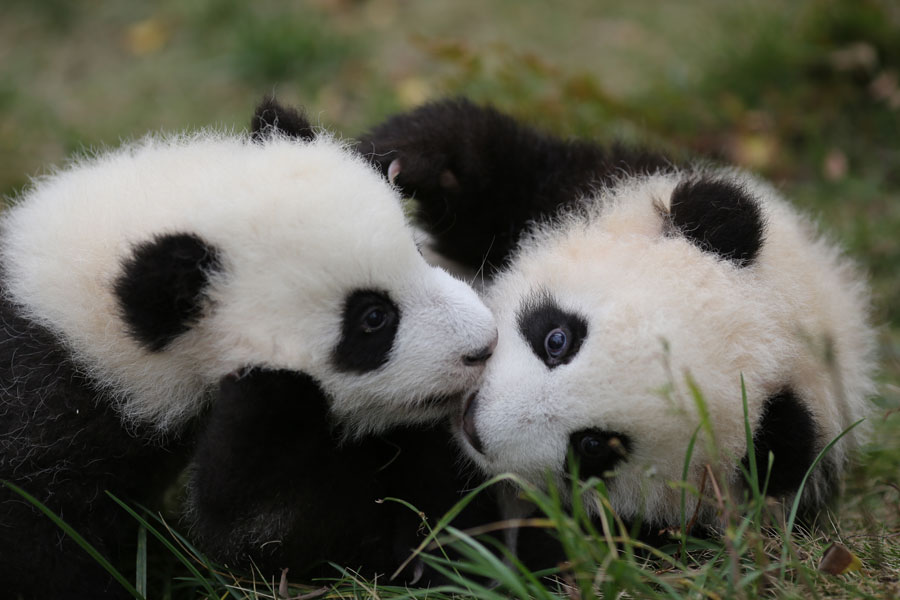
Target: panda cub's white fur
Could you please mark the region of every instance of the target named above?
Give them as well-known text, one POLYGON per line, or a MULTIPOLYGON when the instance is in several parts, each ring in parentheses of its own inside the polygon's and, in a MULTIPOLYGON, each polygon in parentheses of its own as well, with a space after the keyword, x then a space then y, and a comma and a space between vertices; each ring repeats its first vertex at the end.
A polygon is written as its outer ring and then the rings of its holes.
MULTIPOLYGON (((624 179, 586 202, 587 208, 574 210, 526 235, 514 257, 488 289, 486 300, 499 324, 499 341, 480 386, 467 403, 459 431, 472 460, 488 473, 515 472, 541 486, 549 471, 564 491, 568 452, 595 456, 595 475, 606 477, 611 504, 620 516, 660 526, 679 523, 680 489, 669 484, 681 479, 689 441, 700 420, 689 382, 694 382, 706 401, 714 434, 712 455, 702 432, 693 452, 687 480, 700 490, 704 465, 711 464, 737 492, 745 483, 739 467, 747 452, 740 377, 745 380, 750 423, 765 466, 769 449, 775 454, 770 492, 790 498, 815 453, 868 413, 872 383, 874 336, 868 322, 868 290, 850 262, 770 187, 737 170, 670 172, 624 179), (731 217, 706 211, 743 211, 750 203, 758 207, 747 223, 758 221, 762 230, 742 260, 739 248, 716 248, 717 228, 731 217), (676 193, 700 215, 679 223, 671 204, 676 193), (793 457, 794 427, 801 457, 793 457), (728 194, 742 196, 732 207, 728 194), (707 194, 695 203, 690 194, 707 194)), ((865 427, 859 427, 836 443, 805 487, 804 506, 815 508, 826 500, 865 427)), ((707 502, 701 512, 703 523, 716 524, 714 502, 707 502)), ((735 237, 755 235, 740 226, 735 237)), ((703 495, 713 497, 709 484, 703 495)))
POLYGON ((354 152, 326 134, 304 142, 277 135, 257 143, 244 136, 205 132, 170 137, 152 136, 134 144, 81 161, 37 182, 2 218, 3 291, 28 319, 49 329, 68 345, 76 363, 104 390, 113 393, 126 420, 152 424, 161 431, 176 428, 201 410, 211 389, 223 375, 249 365, 302 371, 317 379, 333 400, 333 411, 359 432, 382 430, 392 423, 429 420, 443 414, 446 405, 427 403, 430 397, 452 393, 474 383, 482 365, 466 365, 461 358, 491 345, 496 334, 491 315, 467 286, 426 263, 416 248, 395 190, 354 152), (200 317, 162 348, 149 348, 135 339, 124 320, 114 288, 123 264, 140 244, 150 243, 159 236, 180 233, 194 235, 216 250, 218 267, 210 270, 200 317), (334 367, 333 352, 341 337, 342 313, 349 291, 367 288, 387 293, 402 316, 387 362, 379 368, 352 374, 334 367))

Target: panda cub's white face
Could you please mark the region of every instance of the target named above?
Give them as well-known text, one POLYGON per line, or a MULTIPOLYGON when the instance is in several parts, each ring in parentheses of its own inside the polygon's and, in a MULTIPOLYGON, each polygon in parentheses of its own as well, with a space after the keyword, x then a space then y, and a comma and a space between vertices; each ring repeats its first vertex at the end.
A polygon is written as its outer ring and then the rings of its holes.
MULTIPOLYGON (((700 420, 688 383, 694 381, 707 401, 719 457, 710 456, 702 439, 695 446, 688 479, 698 487, 703 464, 722 466, 730 483, 738 479, 738 464, 747 451, 741 397, 741 375, 746 382, 750 423, 756 428, 770 399, 789 394, 789 402, 802 401, 812 421, 796 424, 798 431, 809 425, 817 448, 864 412, 869 366, 850 359, 843 367, 846 389, 836 389, 806 337, 827 334, 838 344, 839 355, 868 357, 864 305, 854 281, 834 279, 840 268, 835 254, 810 237, 805 227, 769 190, 732 173, 717 173, 704 179, 676 173, 631 180, 597 201, 590 215, 571 215, 539 230, 524 242, 510 267, 492 284, 486 300, 498 321, 499 341, 479 388, 468 398, 458 429, 472 460, 488 473, 514 472, 541 486, 549 473, 561 485, 568 471, 567 453, 579 461, 581 475, 605 477, 613 506, 623 519, 639 516, 656 523, 677 523, 680 492, 667 483, 680 480, 689 441, 700 420), (848 414, 840 416, 834 408, 841 398, 850 398, 848 414), (848 319, 856 330, 831 327, 848 319), (718 205, 725 212, 717 216, 703 207, 718 205)), ((793 484, 791 470, 771 486, 793 484)))
POLYGON ((376 431, 397 423, 425 421, 447 413, 452 405, 444 399, 474 385, 497 339, 492 315, 468 286, 427 263, 418 252, 395 190, 359 156, 326 134, 304 141, 276 136, 258 143, 244 137, 204 133, 165 139, 153 138, 86 160, 41 181, 3 215, 2 255, 5 291, 27 316, 55 332, 71 349, 76 362, 120 403, 125 418, 150 423, 165 431, 198 413, 221 377, 250 365, 300 371, 312 376, 332 400, 332 411, 356 432, 376 431))

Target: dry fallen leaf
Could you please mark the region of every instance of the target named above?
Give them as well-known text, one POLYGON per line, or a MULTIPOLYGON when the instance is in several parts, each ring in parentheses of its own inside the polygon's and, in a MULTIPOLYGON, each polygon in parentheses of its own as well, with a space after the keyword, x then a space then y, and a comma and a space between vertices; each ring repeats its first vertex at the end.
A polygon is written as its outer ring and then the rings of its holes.
POLYGON ((819 565, 819 570, 832 575, 839 575, 858 570, 863 566, 860 559, 844 546, 835 542, 830 545, 824 552, 819 565))
POLYGON ((165 22, 156 18, 149 18, 133 24, 128 27, 125 33, 125 44, 128 51, 137 56, 143 56, 157 52, 164 47, 171 37, 172 32, 165 22))
POLYGON ((278 593, 279 597, 285 599, 289 598, 289 592, 287 580, 287 574, 290 569, 283 568, 281 574, 278 593))
POLYGON ((396 93, 401 104, 406 107, 411 107, 420 105, 427 101, 431 95, 431 89, 429 84, 425 79, 417 77, 407 77, 399 82, 396 87, 396 93))
POLYGON ((837 181, 843 179, 848 174, 848 162, 846 154, 842 151, 838 149, 832 149, 825 157, 823 164, 823 174, 826 179, 830 181, 837 181))
POLYGON ((731 139, 727 149, 729 157, 740 165, 749 168, 758 170, 767 168, 775 163, 779 152, 779 143, 776 137, 766 132, 748 132, 736 136, 731 139))

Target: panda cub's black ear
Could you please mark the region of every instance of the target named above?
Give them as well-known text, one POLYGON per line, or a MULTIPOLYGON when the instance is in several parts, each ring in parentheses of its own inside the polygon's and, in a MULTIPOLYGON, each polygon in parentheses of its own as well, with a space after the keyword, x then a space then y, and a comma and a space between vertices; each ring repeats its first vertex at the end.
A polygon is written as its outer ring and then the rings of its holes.
POLYGON ((302 112, 296 109, 280 105, 273 96, 267 96, 259 104, 251 120, 251 138, 255 141, 260 142, 270 138, 277 133, 305 141, 311 141, 317 136, 311 124, 302 112))
POLYGON ((114 292, 123 318, 132 337, 151 351, 160 351, 180 335, 188 331, 201 317, 211 276, 221 265, 219 254, 215 248, 194 234, 174 233, 159 236, 136 246, 131 256, 123 263, 121 272, 114 284, 114 292))
POLYGON ((741 267, 748 266, 755 261, 763 245, 765 234, 765 224, 758 202, 743 185, 724 179, 707 179, 699 178, 680 182, 672 193, 668 217, 669 221, 668 232, 682 235, 703 250, 717 255, 741 267))

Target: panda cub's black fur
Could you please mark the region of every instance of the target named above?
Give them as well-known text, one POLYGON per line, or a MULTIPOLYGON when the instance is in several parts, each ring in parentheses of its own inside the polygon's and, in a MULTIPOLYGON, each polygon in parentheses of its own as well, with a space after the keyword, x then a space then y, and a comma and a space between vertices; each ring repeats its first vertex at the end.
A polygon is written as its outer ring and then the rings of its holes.
MULTIPOLYGON (((813 416, 793 391, 787 388, 769 397, 764 406, 764 412, 760 425, 753 438, 754 454, 760 490, 765 484, 768 494, 774 497, 783 497, 798 489, 804 477, 816 458, 819 434, 813 416), (769 453, 781 460, 768 472, 769 453)), ((826 496, 831 496, 837 492, 838 482, 834 474, 840 470, 831 457, 825 457, 823 472, 826 479, 826 496)), ((749 472, 750 458, 748 453, 742 460, 742 464, 749 472)), ((812 520, 815 514, 800 515, 812 520)))
MULTIPOLYGON (((234 568, 258 569, 266 578, 279 577, 282 568, 289 568, 292 578, 338 575, 329 562, 349 567, 369 577, 390 575, 405 561, 424 536, 422 517, 433 523, 461 499, 470 483, 459 466, 459 450, 445 422, 418 427, 399 427, 378 436, 347 440, 328 408, 329 401, 312 377, 292 372, 254 369, 222 380, 219 397, 199 438, 191 470, 188 518, 193 536, 210 556, 234 568), (418 512, 384 498, 399 498, 415 506, 418 512)), ((486 496, 475 499, 453 523, 463 528, 499 520, 497 507, 486 496)), ((434 573, 423 573, 421 563, 414 563, 392 583, 436 581, 434 573)))
MULTIPOLYGON (((93 383, 71 359, 70 351, 48 330, 22 317, 20 310, 5 299, 0 300, 2 339, 0 343, 0 384, 3 388, 0 424, 0 478, 25 489, 56 512, 104 556, 121 558, 113 563, 121 569, 134 563, 136 522, 105 494, 113 490, 118 497, 136 500, 148 506, 159 506, 162 492, 186 463, 193 423, 186 425, 181 434, 168 436, 164 443, 151 426, 122 427, 121 417, 106 394, 93 383)), ((102 567, 35 507, 7 488, 0 489, 0 588, 15 598, 18 591, 25 598, 94 598, 121 597, 123 590, 102 567)))
POLYGON ((180 335, 189 331, 201 315, 205 302, 204 289, 208 286, 210 273, 220 266, 216 249, 194 234, 181 233, 161 235, 136 247, 131 257, 124 261, 121 273, 115 282, 114 288, 125 322, 129 325, 132 336, 151 351, 160 351, 180 335), (167 290, 171 293, 161 294, 159 290, 167 290))
POLYGON ((688 179, 678 184, 671 195, 668 217, 677 234, 694 241, 700 247, 730 260, 739 266, 746 266, 754 261, 763 245, 765 234, 765 224, 758 205, 749 192, 734 182, 721 179, 688 179))

